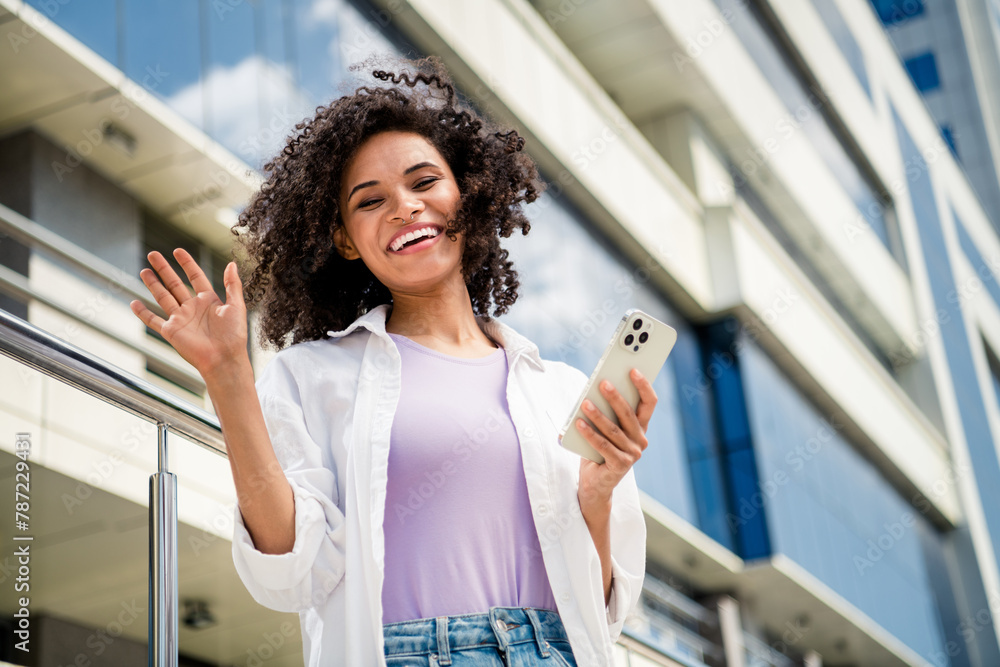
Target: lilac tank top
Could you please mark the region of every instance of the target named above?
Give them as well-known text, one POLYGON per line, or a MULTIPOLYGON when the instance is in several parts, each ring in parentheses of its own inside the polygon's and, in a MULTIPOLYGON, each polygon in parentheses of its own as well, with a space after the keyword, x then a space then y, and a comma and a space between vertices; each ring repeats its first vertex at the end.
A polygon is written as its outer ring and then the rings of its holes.
POLYGON ((385 576, 382 594, 383 623, 489 611, 492 606, 532 607, 557 610, 543 562, 528 497, 518 438, 507 406, 506 393, 508 369, 506 355, 502 348, 481 359, 463 359, 438 352, 398 334, 391 334, 403 359, 401 394, 391 430, 384 523, 385 551, 385 576))

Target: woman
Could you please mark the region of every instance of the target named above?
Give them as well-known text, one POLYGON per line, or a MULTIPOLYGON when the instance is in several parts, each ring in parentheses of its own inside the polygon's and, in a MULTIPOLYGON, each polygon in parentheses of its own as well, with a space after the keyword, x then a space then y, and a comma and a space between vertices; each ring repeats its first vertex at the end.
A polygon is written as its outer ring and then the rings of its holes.
POLYGON ((540 359, 537 346, 497 319, 517 299, 518 278, 498 239, 530 228, 520 206, 538 197, 537 172, 516 132, 492 131, 475 113, 459 106, 452 84, 437 59, 406 64, 409 73, 372 72, 385 86, 365 87, 318 110, 265 168, 270 176, 234 226, 251 261, 246 300, 235 262, 226 266, 224 305, 192 257, 180 248, 174 253, 195 294, 155 251, 140 276, 167 315, 165 321, 134 300, 132 310, 200 371, 222 426, 237 493, 233 554, 238 574, 258 603, 280 611, 299 612, 307 665, 609 665, 625 616, 638 601, 645 565, 645 530, 632 468, 646 446, 645 432, 657 398, 648 380, 634 375, 642 403, 632 412, 612 386, 605 390, 622 426, 589 407, 596 430, 577 426, 607 461, 599 465, 560 448, 557 431, 588 379, 568 364, 540 359), (255 383, 247 352, 246 308, 259 306, 261 344, 281 348, 255 383))

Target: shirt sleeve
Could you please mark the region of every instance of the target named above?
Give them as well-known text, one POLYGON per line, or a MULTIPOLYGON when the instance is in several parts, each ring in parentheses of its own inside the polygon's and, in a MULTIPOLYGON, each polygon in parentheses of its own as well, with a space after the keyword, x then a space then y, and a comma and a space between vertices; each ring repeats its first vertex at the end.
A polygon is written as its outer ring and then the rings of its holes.
POLYGON ((626 617, 638 605, 645 573, 646 549, 646 530, 633 470, 630 470, 615 489, 612 499, 611 544, 612 585, 606 612, 609 635, 613 644, 620 636, 626 617))
POLYGON ((238 505, 235 510, 232 550, 235 567, 245 586, 257 602, 276 611, 295 612, 321 605, 342 582, 345 568, 346 519, 338 506, 338 486, 335 472, 323 464, 320 448, 306 429, 302 408, 291 400, 273 395, 260 395, 261 405, 271 443, 293 491, 295 508, 295 541, 291 551, 284 554, 266 554, 257 550, 247 529, 238 505))
MULTIPOLYGON (((613 644, 619 638, 626 618, 638 604, 645 574, 646 556, 646 529, 644 516, 641 508, 639 491, 635 480, 634 469, 630 469, 615 488, 612 498, 611 533, 612 589, 605 610, 609 635, 613 644)), ((562 394, 566 403, 555 410, 568 415, 589 380, 588 376, 578 369, 563 362, 556 362, 558 367, 568 374, 563 376, 566 389, 562 394)), ((603 601, 603 585, 600 586, 601 597, 603 601)))

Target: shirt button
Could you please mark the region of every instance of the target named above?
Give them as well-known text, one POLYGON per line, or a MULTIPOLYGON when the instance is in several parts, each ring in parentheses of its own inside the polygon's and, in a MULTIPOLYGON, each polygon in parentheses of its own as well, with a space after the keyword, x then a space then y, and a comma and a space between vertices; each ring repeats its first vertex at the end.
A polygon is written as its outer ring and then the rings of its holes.
POLYGON ((537 512, 539 516, 548 516, 548 505, 542 503, 537 506, 537 512))
POLYGON ((527 427, 524 431, 525 435, 529 437, 534 437, 534 431, 531 427, 527 427))
POLYGON ((564 593, 560 595, 560 600, 567 603, 570 601, 571 597, 569 593, 564 593))

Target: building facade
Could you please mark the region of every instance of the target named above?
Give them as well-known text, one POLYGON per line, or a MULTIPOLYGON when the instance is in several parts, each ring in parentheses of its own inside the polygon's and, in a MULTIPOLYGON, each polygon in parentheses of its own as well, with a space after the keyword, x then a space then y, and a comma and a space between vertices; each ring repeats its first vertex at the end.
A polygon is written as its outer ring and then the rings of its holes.
POLYGON ((872 5, 918 90, 995 227, 1000 224, 996 219, 996 211, 1000 210, 1000 183, 997 157, 1000 153, 1000 7, 994 0, 956 0, 942 1, 908 0, 904 2, 873 0, 872 5))
MULTIPOLYGON (((359 82, 349 66, 373 54, 441 56, 469 104, 518 129, 550 186, 529 209, 531 232, 505 241, 520 275, 522 296, 503 320, 539 344, 543 357, 567 362, 589 374, 623 312, 639 307, 678 330, 678 343, 654 384, 659 401, 636 472, 648 527, 646 587, 616 649, 620 666, 1000 665, 1000 251, 996 129, 997 1, 873 3, 859 0, 100 0, 0 1, 0 307, 199 406, 211 408, 199 377, 127 308, 144 289, 137 277, 148 251, 188 247, 220 284, 237 213, 260 182, 260 170, 298 121, 359 82), (948 39, 970 43, 965 62, 977 104, 940 102, 963 114, 942 117, 927 86, 929 65, 914 36, 924 11, 949 15, 948 39), (961 30, 971 16, 988 15, 973 36, 961 30)), ((14 467, 14 433, 32 434, 34 654, 0 643, 0 658, 16 665, 131 664, 146 655, 147 476, 156 469, 156 427, 7 359, 1 359, 5 381, 0 392, 0 454, 5 469, 14 467)), ((235 494, 226 460, 193 444, 180 442, 170 460, 179 482, 182 665, 301 665, 299 619, 256 606, 235 575, 229 552, 235 494)), ((15 603, 4 596, 0 614, 14 628, 15 603)), ((15 570, 5 552, 0 584, 10 586, 15 570)), ((12 475, 2 477, 4 498, 14 495, 12 475)), ((271 353, 252 349, 258 371, 271 353)), ((937 67, 946 52, 929 47, 937 67)))

